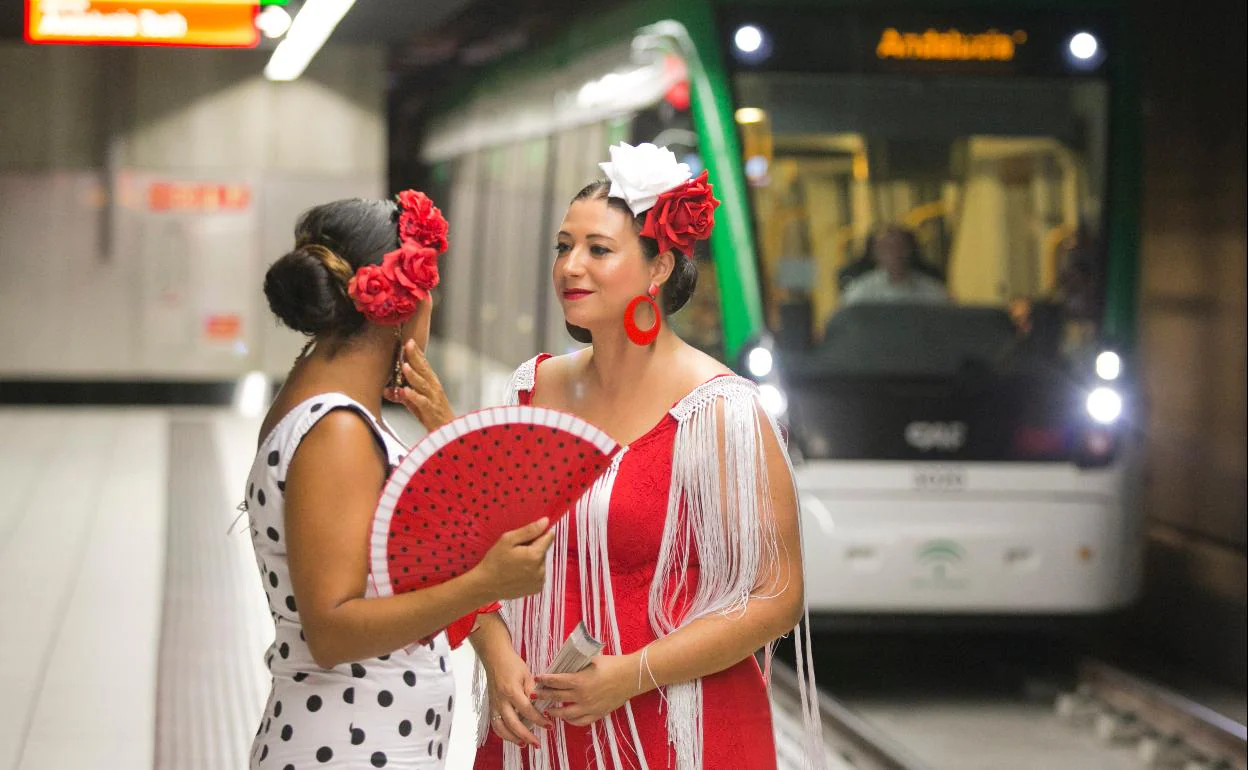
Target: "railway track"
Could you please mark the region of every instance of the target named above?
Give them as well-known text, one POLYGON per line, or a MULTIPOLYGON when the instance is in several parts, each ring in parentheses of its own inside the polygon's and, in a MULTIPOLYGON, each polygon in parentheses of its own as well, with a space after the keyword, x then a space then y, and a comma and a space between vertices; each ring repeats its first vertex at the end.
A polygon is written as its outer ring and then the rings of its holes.
POLYGON ((1074 690, 1060 694, 1055 703, 1058 716, 1069 724, 1090 727, 1101 741, 1107 744, 1132 744, 1141 763, 1146 768, 1185 770, 1248 770, 1247 730, 1244 725, 1167 688, 1093 659, 1085 659, 1079 664, 1077 685, 1074 690))
MULTIPOLYGON (((882 700, 857 693, 844 700, 821 690, 818 700, 829 767, 838 770, 1246 770, 1245 726, 1168 688, 1096 660, 1082 658, 1063 686, 1047 681, 1029 683, 1030 694, 1005 699, 998 693, 977 697, 955 694, 943 699, 918 690, 910 697, 895 691, 882 700)), ((803 752, 797 678, 793 670, 778 660, 773 667, 773 699, 780 768, 802 768, 803 752)))

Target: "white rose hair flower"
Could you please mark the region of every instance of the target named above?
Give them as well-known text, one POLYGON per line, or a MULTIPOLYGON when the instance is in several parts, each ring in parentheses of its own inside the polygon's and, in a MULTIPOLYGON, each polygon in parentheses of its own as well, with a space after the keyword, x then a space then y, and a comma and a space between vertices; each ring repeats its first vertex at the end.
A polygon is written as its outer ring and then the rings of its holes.
POLYGON ((611 161, 598 164, 611 183, 608 195, 625 201, 635 216, 654 206, 660 195, 690 180, 692 175, 689 165, 679 162, 670 150, 645 142, 634 147, 622 142, 617 146, 609 147, 611 161))

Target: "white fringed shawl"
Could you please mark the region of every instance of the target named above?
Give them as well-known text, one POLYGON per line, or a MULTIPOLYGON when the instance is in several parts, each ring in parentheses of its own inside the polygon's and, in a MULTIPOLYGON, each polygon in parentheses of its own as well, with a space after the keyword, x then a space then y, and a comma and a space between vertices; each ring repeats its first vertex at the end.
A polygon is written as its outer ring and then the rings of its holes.
MULTIPOLYGON (((694 389, 670 411, 677 423, 666 523, 649 598, 649 621, 657 637, 661 638, 703 616, 742 613, 779 560, 781 546, 769 500, 763 430, 769 430, 782 448, 785 442, 776 425, 761 408, 755 383, 735 376, 718 377, 694 389), (675 618, 667 598, 681 593, 693 553, 700 561, 697 584, 683 617, 675 618)), ((604 642, 607 654, 622 654, 614 606, 607 535, 607 519, 615 478, 626 448, 575 507, 581 615, 591 633, 604 642)), ((567 517, 557 525, 544 590, 538 595, 504 603, 503 616, 518 652, 522 649, 533 672, 545 671, 562 643, 570 534, 567 517)), ((661 688, 667 707, 668 738, 675 750, 677 770, 700 770, 702 758, 702 684, 698 679, 661 688)), ((592 734, 597 767, 619 770, 648 767, 629 703, 595 725, 592 734)), ((824 757, 807 630, 796 635, 798 675, 807 740, 807 767, 823 768, 824 757)), ((559 722, 540 750, 505 744, 504 770, 520 770, 522 754, 531 770, 566 770, 569 766, 564 723, 559 722)), ((536 358, 515 371, 508 391, 513 404, 520 392, 533 390, 536 358)), ((774 641, 766 646, 764 671, 769 680, 774 641)))

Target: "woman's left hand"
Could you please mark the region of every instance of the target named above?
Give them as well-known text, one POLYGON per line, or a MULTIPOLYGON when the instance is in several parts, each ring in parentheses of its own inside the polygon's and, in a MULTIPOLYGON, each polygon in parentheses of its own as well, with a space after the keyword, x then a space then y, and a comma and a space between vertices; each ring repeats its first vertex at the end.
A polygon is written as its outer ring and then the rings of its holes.
POLYGON ((536 699, 553 701, 564 705, 548 708, 545 713, 552 719, 560 719, 577 726, 585 726, 594 723, 642 692, 638 685, 639 666, 635 656, 598 655, 583 671, 572 674, 545 674, 535 677, 538 686, 534 693, 536 699))
POLYGON ((431 432, 454 420, 455 416, 440 382, 414 341, 409 340, 404 347, 404 361, 402 365, 402 374, 408 386, 401 388, 386 388, 385 395, 388 400, 401 404, 431 432))

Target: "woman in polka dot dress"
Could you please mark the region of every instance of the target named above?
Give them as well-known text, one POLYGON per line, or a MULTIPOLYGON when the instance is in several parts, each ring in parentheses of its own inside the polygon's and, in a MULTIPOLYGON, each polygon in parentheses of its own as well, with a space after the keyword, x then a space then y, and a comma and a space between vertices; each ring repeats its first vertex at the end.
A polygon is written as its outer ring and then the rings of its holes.
POLYGON ((401 459, 406 448, 379 419, 383 395, 406 405, 431 430, 451 419, 450 408, 422 356, 428 340, 432 289, 437 281, 435 257, 445 246, 445 221, 424 195, 408 191, 392 201, 345 200, 313 208, 297 224, 295 249, 269 267, 264 289, 273 313, 286 325, 313 338, 288 375, 265 420, 246 492, 254 549, 275 626, 275 638, 265 657, 274 681, 253 745, 250 763, 252 769, 303 770, 310 768, 443 768, 450 733, 454 684, 449 665, 450 641, 442 628, 466 635, 477 612, 497 609, 497 601, 540 591, 550 534, 542 521, 503 536, 477 568, 439 586, 394 597, 377 598, 368 570, 368 542, 378 499, 388 471, 401 459))

